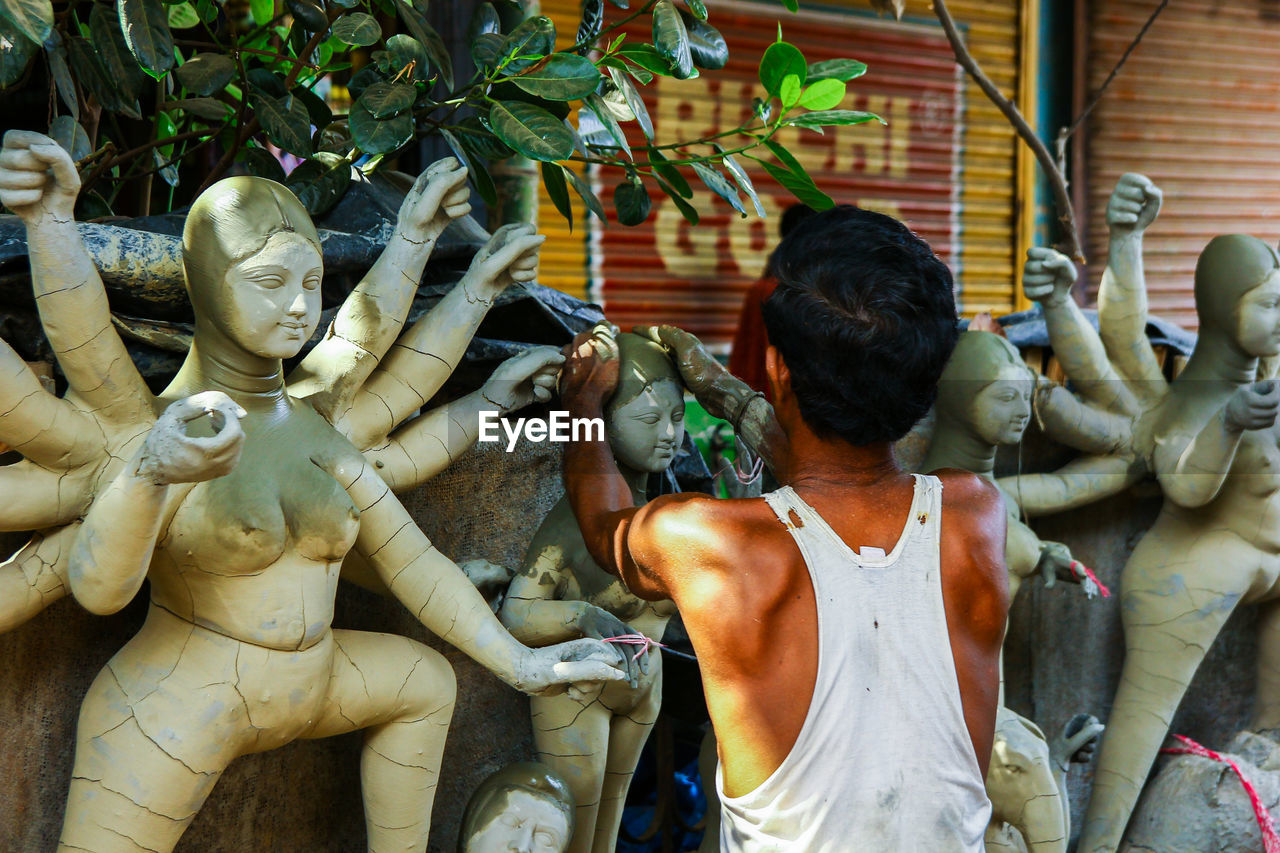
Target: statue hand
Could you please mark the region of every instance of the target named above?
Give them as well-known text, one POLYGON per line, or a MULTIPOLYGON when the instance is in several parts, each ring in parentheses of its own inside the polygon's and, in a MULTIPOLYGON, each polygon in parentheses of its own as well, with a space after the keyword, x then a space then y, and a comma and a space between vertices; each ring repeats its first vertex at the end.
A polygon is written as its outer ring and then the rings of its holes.
POLYGON ((622 681, 628 677, 623 669, 623 654, 620 650, 593 639, 581 639, 537 649, 529 649, 518 664, 514 684, 517 689, 532 695, 553 695, 578 682, 622 681))
POLYGON ((1267 380, 1240 387, 1233 394, 1226 405, 1224 416, 1224 422, 1227 429, 1233 431, 1258 430, 1267 429, 1274 425, 1280 408, 1280 381, 1267 380))
POLYGON ((1126 233, 1141 233, 1156 219, 1162 202, 1162 191, 1147 177, 1134 173, 1127 173, 1121 176, 1109 200, 1106 212, 1107 225, 1115 232, 1126 233))
POLYGON ((477 589, 495 612, 499 609, 504 595, 515 574, 514 570, 482 558, 478 558, 458 564, 460 569, 477 589))
POLYGON ((1050 754, 1054 761, 1062 770, 1066 770, 1068 763, 1086 763, 1090 761, 1095 750, 1098 739, 1106 727, 1094 716, 1081 713, 1074 716, 1064 727, 1063 731, 1050 742, 1050 754))
POLYGON ((650 339, 667 347, 671 351, 685 386, 697 397, 709 389, 715 380, 728 372, 705 348, 701 341, 691 333, 672 325, 656 326, 637 326, 633 328, 634 333, 650 339))
POLYGON ((1042 542, 1039 560, 1037 565, 1046 588, 1052 588, 1058 579, 1073 581, 1077 579, 1072 567, 1074 559, 1069 549, 1063 543, 1046 541, 1042 542))
POLYGON ((17 215, 28 227, 47 217, 60 222, 73 222, 74 207, 80 188, 80 180, 70 155, 59 145, 47 136, 29 131, 11 130, 5 133, 0 158, 0 203, 17 215))
POLYGON ((1077 272, 1074 263, 1064 255, 1050 248, 1044 247, 1033 247, 1028 249, 1023 281, 1024 292, 1029 299, 1049 305, 1060 305, 1070 298, 1070 292, 1077 278, 1077 272))
POLYGON ((488 242, 474 257, 461 285, 467 288, 468 293, 487 301, 492 301, 515 281, 530 282, 536 277, 539 248, 545 240, 545 236, 537 234, 534 225, 527 223, 505 225, 495 231, 488 242))
POLYGON ((527 351, 502 362, 481 388, 483 398, 505 412, 514 411, 536 402, 547 403, 553 395, 564 357, 556 348, 548 346, 532 347, 527 351))
POLYGON ((135 473, 159 485, 200 482, 224 476, 232 471, 239 460, 245 438, 238 419, 247 414, 224 393, 208 390, 171 403, 154 424, 137 456, 135 473), (187 432, 187 425, 207 415, 210 419, 214 435, 207 437, 190 436, 187 432))
POLYGON ((451 221, 471 213, 470 189, 467 183, 468 170, 455 159, 450 157, 435 162, 419 176, 402 203, 397 220, 397 234, 414 243, 433 241, 440 235, 451 221))
MULTIPOLYGON (((594 605, 584 603, 583 607, 575 619, 575 626, 584 637, 597 640, 637 634, 638 632, 608 611, 594 605)), ((634 689, 638 684, 638 674, 647 675, 649 670, 649 652, 635 654, 636 647, 623 645, 619 648, 623 653, 629 683, 634 689)))
POLYGON ((588 410, 594 411, 603 407, 604 402, 616 388, 620 369, 618 344, 614 336, 613 326, 601 322, 590 330, 578 334, 565 350, 567 357, 560 377, 560 397, 569 409, 578 413, 588 410))

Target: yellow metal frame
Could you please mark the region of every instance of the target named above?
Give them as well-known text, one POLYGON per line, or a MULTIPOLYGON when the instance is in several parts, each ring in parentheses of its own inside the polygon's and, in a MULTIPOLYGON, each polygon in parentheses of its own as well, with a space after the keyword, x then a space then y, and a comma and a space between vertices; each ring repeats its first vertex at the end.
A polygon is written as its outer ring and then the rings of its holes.
MULTIPOLYGON (((1023 260, 1035 238, 1036 196, 1038 165, 1029 147, 1019 138, 1015 138, 1017 147, 1016 162, 1016 219, 1014 231, 1016 241, 1014 294, 1013 303, 1017 311, 1029 309, 1032 305, 1022 290, 1023 260)), ((1039 43, 1039 0, 1021 0, 1019 12, 1019 49, 1017 107, 1032 127, 1036 126, 1039 43)))

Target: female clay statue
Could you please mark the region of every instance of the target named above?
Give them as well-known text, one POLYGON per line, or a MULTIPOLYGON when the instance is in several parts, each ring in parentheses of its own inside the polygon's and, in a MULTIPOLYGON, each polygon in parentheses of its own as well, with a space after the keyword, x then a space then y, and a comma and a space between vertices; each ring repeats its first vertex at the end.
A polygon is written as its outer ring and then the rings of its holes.
POLYGON ((547 765, 536 762, 518 762, 499 769, 482 781, 468 801, 459 834, 458 853, 566 853, 574 828, 574 800, 566 782, 547 765))
MULTIPOLYGON (((934 431, 921 471, 952 467, 972 471, 995 481, 1004 494, 1009 514, 1006 553, 1011 601, 1025 579, 1042 572, 1048 585, 1058 578, 1080 583, 1090 598, 1098 592, 1095 582, 1074 570, 1070 551, 1061 543, 1043 541, 1020 519, 1017 478, 994 479, 996 447, 1019 443, 1030 419, 1034 376, 1015 347, 1000 335, 986 331, 963 332, 939 383, 934 431)), ((1069 837, 1070 809, 1065 782, 1067 763, 1103 730, 1097 719, 1073 720, 1068 731, 1051 745, 1037 726, 1004 706, 1003 696, 997 719, 997 734, 986 785, 993 805, 993 822, 987 838, 987 851, 1016 849, 1000 839, 1006 823, 1017 829, 1029 851, 1065 853, 1069 837)))
MULTIPOLYGON (((465 576, 428 541, 345 433, 374 436, 404 416, 370 389, 393 386, 395 375, 375 369, 403 320, 412 287, 438 232, 443 193, 411 192, 392 243, 320 345, 300 365, 297 385, 286 389, 280 361, 298 353, 318 323, 321 258, 318 236, 301 204, 281 185, 255 178, 227 178, 196 199, 183 236, 184 268, 196 318, 193 346, 173 384, 156 398, 149 393, 110 324, 102 286, 70 215, 79 185, 71 160, 53 141, 35 134, 10 132, 0 153, 0 201, 27 225, 33 283, 42 323, 71 385, 66 400, 30 398, 52 417, 21 450, 27 458, 0 477, 6 495, 27 487, 29 526, 62 524, 84 515, 69 544, 69 581, 77 600, 96 613, 114 612, 151 580, 151 606, 141 631, 101 670, 82 703, 60 851, 171 851, 232 758, 292 741, 366 729, 361 771, 370 851, 425 850, 437 773, 454 698, 453 672, 442 655, 407 638, 330 628, 339 566, 351 549, 363 554, 387 586, 430 629, 521 690, 541 691, 560 681, 621 678, 607 663, 616 653, 589 641, 543 650, 527 650, 506 633, 465 576)), ((497 274, 481 292, 464 292, 457 301, 490 303, 497 274)), ((32 424, 8 410, 3 432, 32 424)))
MULTIPOLYGON (((567 780, 577 803, 576 829, 570 849, 574 853, 612 853, 615 848, 626 794, 643 746, 657 718, 661 700, 662 678, 661 656, 655 653, 631 683, 616 682, 593 689, 531 699, 535 746, 539 758, 567 780)), ((537 646, 578 637, 609 638, 637 632, 658 642, 676 607, 670 601, 649 602, 632 595, 617 578, 603 571, 590 557, 566 497, 553 508, 534 537, 521 572, 512 583, 500 615, 505 626, 520 640, 537 646)), ((648 475, 669 467, 683 438, 684 392, 678 373, 662 345, 634 334, 618 334, 621 362, 620 381, 606 412, 607 436, 638 505, 645 502, 648 475)))
POLYGON ((1142 425, 1152 465, 1165 496, 1160 515, 1134 551, 1123 571, 1121 605, 1127 655, 1095 776, 1094 790, 1079 850, 1083 853, 1116 851, 1145 780, 1189 682, 1229 615, 1242 603, 1265 603, 1260 618, 1259 666, 1254 725, 1258 730, 1280 727, 1280 612, 1275 603, 1280 564, 1280 447, 1274 427, 1280 400, 1280 385, 1266 378, 1262 361, 1280 354, 1280 258, 1272 247, 1250 236, 1232 235, 1214 238, 1200 255, 1195 272, 1195 298, 1200 327, 1195 349, 1186 367, 1142 425))

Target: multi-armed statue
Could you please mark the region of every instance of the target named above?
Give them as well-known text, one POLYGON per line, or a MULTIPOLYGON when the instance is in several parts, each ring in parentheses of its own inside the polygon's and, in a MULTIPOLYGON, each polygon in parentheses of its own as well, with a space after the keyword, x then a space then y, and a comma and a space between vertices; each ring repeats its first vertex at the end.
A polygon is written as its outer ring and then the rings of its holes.
MULTIPOLYGON (((103 669, 84 697, 60 850, 171 850, 231 760, 295 740, 366 729, 361 771, 370 850, 424 849, 440 760, 454 699, 454 676, 443 655, 406 638, 330 628, 339 569, 349 551, 363 556, 388 589, 428 627, 515 687, 536 694, 568 681, 620 679, 616 651, 589 639, 534 651, 508 635, 462 572, 430 545, 378 473, 390 469, 399 485, 448 463, 448 439, 432 464, 395 448, 440 432, 440 423, 422 418, 388 434, 443 383, 494 297, 516 277, 530 277, 538 239, 525 229, 499 233, 455 290, 391 351, 431 248, 450 217, 466 213, 465 171, 449 163, 424 173, 406 199, 389 247, 344 305, 329 332, 285 383, 280 360, 296 355, 319 322, 320 239, 302 206, 288 190, 267 180, 234 177, 215 184, 194 203, 183 234, 184 269, 196 319, 192 349, 172 385, 157 397, 147 389, 111 325, 104 289, 71 216, 79 184, 72 161, 54 142, 37 134, 10 132, 0 153, 0 201, 27 225, 33 285, 42 323, 70 386, 65 399, 45 393, 7 345, 0 349, 6 368, 0 391, 0 439, 22 452, 25 461, 0 470, 0 491, 26 499, 6 502, 2 528, 47 530, 0 569, 5 628, 18 623, 68 589, 91 611, 114 612, 151 580, 151 606, 143 628, 103 669), (360 454, 369 448, 386 457, 381 467, 360 454)), ((547 396, 548 379, 534 376, 557 359, 544 353, 502 378, 505 405, 547 396)))

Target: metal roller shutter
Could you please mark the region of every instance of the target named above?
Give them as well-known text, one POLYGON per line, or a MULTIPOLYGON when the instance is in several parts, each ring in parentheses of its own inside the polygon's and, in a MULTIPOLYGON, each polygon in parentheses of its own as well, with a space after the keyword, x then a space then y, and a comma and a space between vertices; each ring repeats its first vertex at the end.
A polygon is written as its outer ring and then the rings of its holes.
MULTIPOLYGON (((1166 7, 1097 107, 1090 119, 1088 158, 1089 259, 1095 285, 1107 258, 1106 204, 1117 179, 1125 172, 1143 172, 1165 191, 1162 212, 1145 239, 1145 265, 1151 312, 1195 329, 1193 279, 1196 257, 1211 237, 1225 233, 1249 233, 1273 243, 1280 237, 1280 171, 1268 167, 1276 159, 1273 131, 1280 130, 1280 15, 1273 3, 1224 3, 1181 0, 1166 7)), ((1096 90, 1154 9, 1159 0, 1109 0, 1090 4, 1089 91, 1096 90)))

